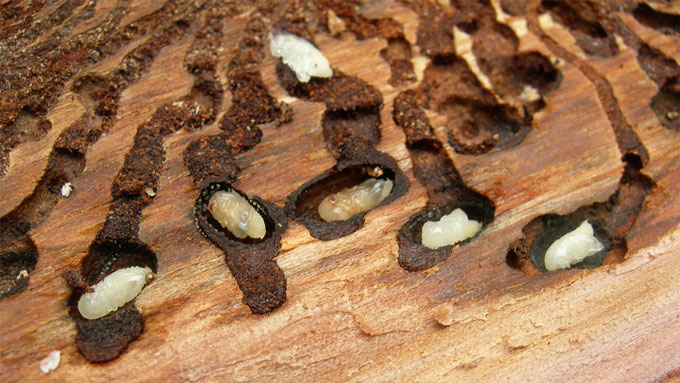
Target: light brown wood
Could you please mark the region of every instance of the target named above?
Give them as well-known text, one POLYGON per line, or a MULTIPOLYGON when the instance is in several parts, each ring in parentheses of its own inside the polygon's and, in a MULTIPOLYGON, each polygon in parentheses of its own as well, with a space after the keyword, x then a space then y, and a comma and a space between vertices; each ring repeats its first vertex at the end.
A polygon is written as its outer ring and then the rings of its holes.
MULTIPOLYGON (((69 289, 59 275, 66 266, 77 268, 108 213, 111 184, 133 142, 135 131, 160 105, 180 99, 192 86, 192 76, 183 69, 183 59, 193 40, 193 33, 161 50, 148 73, 122 93, 116 125, 87 152, 85 171, 73 181, 73 193, 59 202, 45 222, 30 232, 40 255, 27 290, 0 301, 0 381, 185 382, 206 381, 656 381, 680 368, 680 133, 661 126, 648 103, 658 88, 641 70, 633 52, 621 42, 619 55, 604 59, 584 55, 566 28, 541 16, 542 30, 573 54, 583 58, 610 82, 622 110, 651 155, 643 171, 657 182, 629 235, 627 259, 622 263, 593 270, 576 270, 531 277, 507 266, 505 258, 509 244, 521 236, 521 228, 533 218, 544 213, 567 213, 581 206, 607 199, 616 189, 623 167, 614 134, 592 84, 575 66, 561 59, 557 65, 564 77, 559 88, 547 96, 547 107, 536 115, 536 127, 519 146, 478 156, 460 155, 444 144, 466 183, 496 202, 496 218, 477 240, 457 249, 449 259, 426 271, 409 273, 397 264, 396 231, 426 204, 425 188, 415 180, 403 133, 392 121, 392 101, 402 89, 389 85, 390 69, 379 53, 387 44, 382 38, 337 40, 321 33, 315 40, 333 66, 378 88, 383 96, 381 150, 395 158, 412 183, 405 196, 368 214, 364 228, 344 238, 325 242, 313 239, 302 225, 290 221, 277 261, 287 278, 287 303, 272 313, 260 316, 250 313, 220 251, 197 232, 191 211, 198 193, 181 158, 187 144, 198 137, 218 133, 217 123, 198 131, 178 131, 165 140, 166 159, 156 198, 143 212, 139 236, 158 256, 157 280, 141 292, 136 304, 145 319, 145 331, 119 359, 100 365, 91 364, 76 351, 74 322, 68 314, 69 289), (51 350, 61 350, 61 365, 47 376, 40 371, 39 363, 51 350)), ((294 121, 279 127, 264 126, 262 142, 237 159, 244 170, 234 186, 283 206, 288 195, 306 181, 336 164, 324 145, 320 127, 323 104, 293 99, 294 121)), ((85 111, 72 94, 66 91, 48 114, 53 129, 39 141, 23 143, 11 152, 10 167, 0 182, 0 217, 15 208, 34 188, 57 136, 85 111)), ((389 16, 403 24, 407 40, 416 48, 417 14, 402 5, 383 0, 363 6, 366 17, 389 16)), ((624 13, 621 19, 640 37, 679 62, 678 37, 660 35, 624 13)), ((218 67, 221 82, 247 19, 245 15, 227 22, 218 67)), ((554 59, 554 53, 526 28, 523 17, 506 17, 520 38, 520 51, 536 50, 554 59)), ((277 82, 274 59, 267 54, 261 72, 271 94, 280 100, 289 96, 277 82)), ((133 41, 119 53, 89 69, 106 73, 139 41, 133 41)), ((446 142, 445 117, 429 113, 439 140, 446 142)), ((137 18, 154 11, 162 1, 133 3, 137 18)), ((226 92, 221 112, 228 110, 231 96, 226 92)), ((96 12, 107 12, 108 2, 96 12)))

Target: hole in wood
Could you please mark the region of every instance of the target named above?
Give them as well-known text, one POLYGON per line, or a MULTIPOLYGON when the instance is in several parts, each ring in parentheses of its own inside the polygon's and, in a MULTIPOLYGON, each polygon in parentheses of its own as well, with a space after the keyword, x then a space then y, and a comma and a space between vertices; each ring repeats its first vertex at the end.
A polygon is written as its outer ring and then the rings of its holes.
POLYGON ((27 288, 29 280, 29 275, 35 268, 38 256, 36 247, 31 243, 31 248, 18 251, 0 253, 0 300, 21 292, 27 288))
MULTIPOLYGON (((378 163, 365 166, 358 166, 345 169, 341 171, 333 170, 307 183, 300 193, 298 199, 294 202, 295 206, 294 213, 292 218, 304 222, 309 221, 324 224, 334 225, 335 223, 324 221, 319 215, 318 211, 319 205, 323 199, 342 190, 356 186, 369 179, 373 173, 379 179, 394 181, 394 173, 388 168, 383 169, 378 163)), ((354 216, 347 220, 348 221, 354 221, 354 216)), ((356 216, 363 215, 366 213, 357 213, 356 216)))
POLYGON ((283 305, 286 299, 286 278, 282 271, 274 260, 281 246, 281 236, 287 228, 287 224, 283 210, 275 204, 263 200, 255 196, 251 198, 244 193, 234 188, 228 182, 213 180, 206 180, 194 207, 195 219, 200 232, 218 247, 224 251, 226 263, 237 282, 242 293, 246 304, 254 314, 264 314, 270 312, 283 305), (260 239, 247 237, 242 239, 237 237, 231 232, 218 223, 209 211, 209 203, 211 196, 221 191, 231 191, 243 197, 260 215, 263 219, 266 227, 266 234, 260 239))
POLYGON ((633 10, 633 16, 641 23, 655 30, 660 33, 667 35, 676 35, 680 33, 680 15, 671 14, 658 11, 654 9, 645 3, 641 3, 633 10))
MULTIPOLYGON (((255 244, 269 239, 276 228, 276 224, 267 212, 266 208, 256 200, 251 199, 246 195, 225 182, 215 182, 210 184, 202 190, 200 195, 195 204, 194 211, 197 220, 202 222, 205 221, 209 224, 211 229, 206 232, 201 232, 209 238, 216 235, 222 235, 229 241, 235 241, 247 244, 255 244), (257 213, 263 221, 265 229, 265 235, 261 238, 256 238, 249 236, 242 238, 237 237, 230 229, 226 227, 217 220, 210 207, 211 201, 215 194, 220 192, 233 193, 243 198, 250 206, 237 206, 240 212, 236 213, 240 218, 245 212, 249 220, 252 213, 257 213), (254 211, 248 211, 248 207, 252 207, 254 211)), ((238 222, 243 224, 243 233, 236 233, 240 235, 245 235, 247 231, 247 226, 252 225, 257 223, 245 221, 247 222, 238 222)))
POLYGON ((511 147, 521 142, 531 129, 531 122, 533 118, 530 112, 525 107, 524 116, 520 115, 515 108, 500 104, 488 104, 476 100, 453 97, 438 106, 439 111, 447 115, 447 122, 449 142, 457 152, 467 154, 483 154, 496 147, 501 148, 511 147))
POLYGON ((583 51, 589 55, 601 57, 610 57, 618 54, 619 50, 613 35, 608 34, 598 20, 597 10, 590 4, 583 2, 572 2, 549 0, 544 0, 541 5, 545 10, 550 11, 557 21, 568 28, 576 40, 576 42, 583 51))
MULTIPOLYGON (((542 226, 531 245, 530 252, 530 257, 533 264, 539 271, 544 272, 548 271, 546 264, 546 255, 549 249, 555 242, 576 229, 585 221, 593 228, 593 235, 604 248, 596 253, 586 257, 582 260, 571 264, 570 268, 591 269, 601 266, 605 258, 613 246, 611 237, 603 228, 599 221, 593 220, 589 220, 585 217, 575 214, 563 216, 548 214, 550 215, 541 216, 542 226)), ((626 249, 624 245, 620 250, 625 254, 626 249)), ((617 246, 621 247, 620 242, 617 246)))
POLYGON ((449 63, 430 63, 425 71, 423 80, 416 93, 419 104, 447 116, 447 124, 449 131, 449 141, 456 151, 466 154, 483 154, 494 148, 502 149, 519 144, 532 128, 532 115, 525 107, 522 114, 514 107, 507 104, 499 103, 491 92, 484 88, 464 60, 454 57, 449 63))
POLYGON ((538 52, 532 51, 517 54, 503 58, 488 66, 482 67, 493 85, 496 92, 505 100, 514 105, 527 107, 531 113, 535 113, 546 106, 544 95, 558 88, 561 82, 562 74, 547 57, 538 52))
POLYGON ((410 217, 408 222, 401 227, 397 235, 397 240, 399 247, 399 265, 409 271, 425 270, 446 259, 450 256, 454 247, 462 246, 474 239, 485 226, 492 222, 495 214, 495 204, 486 197, 467 186, 443 146, 436 138, 429 121, 424 112, 417 104, 417 97, 415 91, 404 91, 394 100, 393 119, 406 135, 406 145, 413 164, 413 171, 416 178, 427 191, 428 201, 424 209, 410 217), (423 242, 423 227, 427 222, 431 222, 426 232, 428 239, 423 242), (468 219, 475 222, 468 222, 457 209, 461 209, 468 219), (449 216, 443 222, 439 222, 445 215, 449 216))
POLYGON ((87 256, 82 260, 81 271, 83 279, 88 285, 92 285, 98 282, 111 273, 119 269, 135 266, 145 267, 149 267, 153 272, 157 272, 157 259, 155 253, 147 246, 141 242, 125 241, 120 242, 106 241, 105 242, 93 244, 90 249, 87 256))
POLYGON ((513 81, 519 84, 527 84, 533 87, 542 93, 546 93, 559 87, 562 77, 561 71, 559 71, 547 57, 540 53, 535 51, 530 51, 517 54, 513 57, 511 62, 507 71, 512 77, 513 81))
POLYGON ((105 362, 116 358, 127 349, 128 345, 137 339, 144 330, 144 321, 136 307, 133 299, 114 311, 100 318, 89 320, 83 317, 78 308, 78 303, 81 297, 86 291, 87 286, 91 286, 101 281, 115 271, 133 266, 146 267, 150 268, 153 272, 157 272, 157 258, 153 251, 141 242, 127 241, 103 241, 92 245, 87 256, 83 260, 81 267, 82 281, 74 271, 64 277, 72 287, 73 293, 69 299, 70 315, 75 322, 77 331, 76 340, 79 352, 90 362, 99 363, 105 362))
POLYGON ((460 198, 447 205, 432 207, 427 207, 422 211, 410 217, 408 222, 402 226, 397 234, 399 249, 398 261, 401 267, 411 272, 424 270, 432 267, 438 263, 447 259, 455 249, 473 241, 486 226, 493 221, 495 210, 494 204, 486 197, 467 188, 464 192, 460 190, 450 191, 454 194, 458 194, 460 198), (448 245, 434 249, 422 245, 422 237, 423 225, 427 222, 439 221, 444 215, 449 214, 456 209, 462 209, 470 220, 478 221, 482 226, 473 236, 451 245, 448 245))
POLYGON ((558 87, 561 79, 561 73, 546 56, 536 51, 526 52, 519 52, 519 39, 512 28, 496 21, 496 11, 490 4, 480 3, 478 10, 471 13, 478 19, 478 27, 472 33, 471 38, 473 43, 472 49, 479 67, 489 80, 493 89, 504 102, 514 105, 521 109, 525 106, 532 112, 536 112, 545 106, 544 94, 558 87))
POLYGON ((286 211, 289 217, 303 223, 308 229, 313 237, 323 240, 329 240, 345 236, 361 228, 364 223, 364 217, 371 209, 353 215, 346 220, 332 221, 327 222, 319 216, 319 206, 323 199, 344 189, 355 187, 370 178, 374 178, 392 181, 393 185, 390 194, 378 204, 375 208, 388 204, 405 193, 408 187, 408 181, 401 171, 390 157, 378 152, 371 152, 366 159, 341 160, 337 166, 318 176, 304 184, 289 197, 286 204, 286 211))
POLYGON ((511 267, 532 276, 540 272, 546 272, 545 261, 546 251, 554 242, 573 230, 585 221, 592 225, 593 234, 604 248, 593 255, 573 264, 569 268, 591 269, 624 261, 627 250, 625 236, 633 225, 645 199, 654 186, 652 180, 643 174, 633 165, 626 164, 617 191, 605 202, 597 202, 580 208, 571 213, 565 215, 549 214, 536 217, 522 229, 523 237, 513 242, 510 246, 506 256, 506 263, 511 267))
POLYGON ((651 100, 650 105, 660 122, 668 129, 680 130, 680 83, 677 81, 671 81, 662 87, 656 95, 651 100))

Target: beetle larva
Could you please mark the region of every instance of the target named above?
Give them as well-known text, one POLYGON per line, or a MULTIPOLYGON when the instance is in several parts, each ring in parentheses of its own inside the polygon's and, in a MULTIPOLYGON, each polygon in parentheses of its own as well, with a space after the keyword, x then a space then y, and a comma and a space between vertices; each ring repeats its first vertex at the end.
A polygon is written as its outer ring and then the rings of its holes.
POLYGON ((274 34, 270 34, 270 48, 271 54, 275 57, 281 57, 283 62, 295 72, 297 79, 301 82, 308 82, 311 77, 321 77, 326 78, 331 77, 333 73, 328 61, 324 56, 313 44, 302 38, 292 34, 284 32, 274 34))
POLYGON ((422 244, 426 247, 433 249, 455 244, 469 238, 474 236, 480 230, 482 226, 480 222, 473 220, 469 220, 467 215, 462 209, 458 208, 448 214, 443 216, 437 221, 429 221, 424 224, 422 228, 422 244))
POLYGON ((64 198, 68 198, 70 195, 73 189, 72 185, 70 182, 66 182, 61 188, 61 194, 64 198))
POLYGON ((141 267, 135 266, 127 268, 120 269, 112 273, 99 282, 91 287, 94 291, 83 294, 78 303, 78 309, 81 315, 87 319, 98 319, 116 310, 136 297, 140 292, 146 283, 150 281, 153 276, 152 270, 148 267, 141 267))
POLYGON ((572 265, 582 261, 587 257, 595 254, 604 249, 604 245, 594 236, 593 227, 586 219, 577 228, 561 237, 552 243, 546 252, 544 262, 546 270, 550 271, 568 268, 572 265))
POLYGON ((48 356, 41 360, 40 365, 40 369, 44 374, 48 374, 59 366, 60 360, 60 350, 56 350, 49 353, 48 356))
POLYGON ((266 226, 264 220, 258 211, 243 197, 239 194, 233 191, 222 191, 224 190, 213 193, 208 203, 208 209, 214 218, 220 225, 228 230, 237 238, 242 239, 249 237, 257 239, 262 239, 266 233, 266 226))
POLYGON ((388 179, 380 179, 370 178, 353 187, 344 189, 338 192, 325 197, 319 205, 318 210, 319 215, 325 222, 334 221, 345 220, 356 214, 372 209, 381 203, 391 192, 394 183, 388 179))

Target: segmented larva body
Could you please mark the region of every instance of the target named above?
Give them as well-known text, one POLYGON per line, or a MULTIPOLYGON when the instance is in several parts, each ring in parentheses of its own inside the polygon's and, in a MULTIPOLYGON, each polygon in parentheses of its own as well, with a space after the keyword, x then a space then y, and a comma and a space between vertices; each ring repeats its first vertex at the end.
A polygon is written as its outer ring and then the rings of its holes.
POLYGON ((328 61, 322 53, 312 44, 308 41, 291 33, 281 32, 276 34, 270 34, 270 48, 271 54, 275 57, 281 57, 284 64, 288 66, 295 72, 297 79, 301 82, 308 82, 311 77, 321 77, 326 78, 331 77, 333 73, 328 61))
POLYGON ((118 309, 136 297, 140 292, 146 283, 150 281, 153 277, 152 270, 148 267, 139 267, 135 266, 118 270, 112 273, 99 282, 91 287, 94 291, 83 294, 78 303, 78 309, 81 315, 87 319, 98 319, 118 309))
POLYGON ((249 237, 257 239, 263 238, 266 233, 266 226, 264 220, 257 210, 243 197, 234 191, 222 191, 213 193, 208 203, 208 209, 214 218, 220 225, 228 230, 237 238, 242 239, 249 237))
POLYGON ((589 256, 593 255, 604 249, 604 245, 595 237, 592 225, 585 219, 576 229, 566 234, 553 242, 546 252, 544 262, 546 270, 550 271, 568 268, 572 265, 582 261, 589 256))
POLYGON ((473 237, 481 229, 482 225, 479 221, 469 220, 467 215, 462 209, 458 208, 448 214, 443 216, 437 221, 429 221, 424 224, 422 228, 422 244, 426 247, 433 249, 455 244, 469 238, 473 237))
POLYGON ((372 209, 381 203, 390 193, 394 183, 388 179, 380 179, 370 178, 353 187, 344 189, 328 196, 322 200, 318 207, 319 216, 326 222, 333 221, 345 220, 356 214, 372 209))

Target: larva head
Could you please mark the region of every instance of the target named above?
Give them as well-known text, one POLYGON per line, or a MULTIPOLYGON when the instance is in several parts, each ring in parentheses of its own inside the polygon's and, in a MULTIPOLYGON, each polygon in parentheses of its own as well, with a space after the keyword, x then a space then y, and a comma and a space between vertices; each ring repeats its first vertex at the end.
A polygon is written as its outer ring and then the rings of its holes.
POLYGON ((149 271, 145 276, 145 284, 147 285, 153 282, 154 281, 156 276, 154 272, 153 274, 153 271, 149 271))

